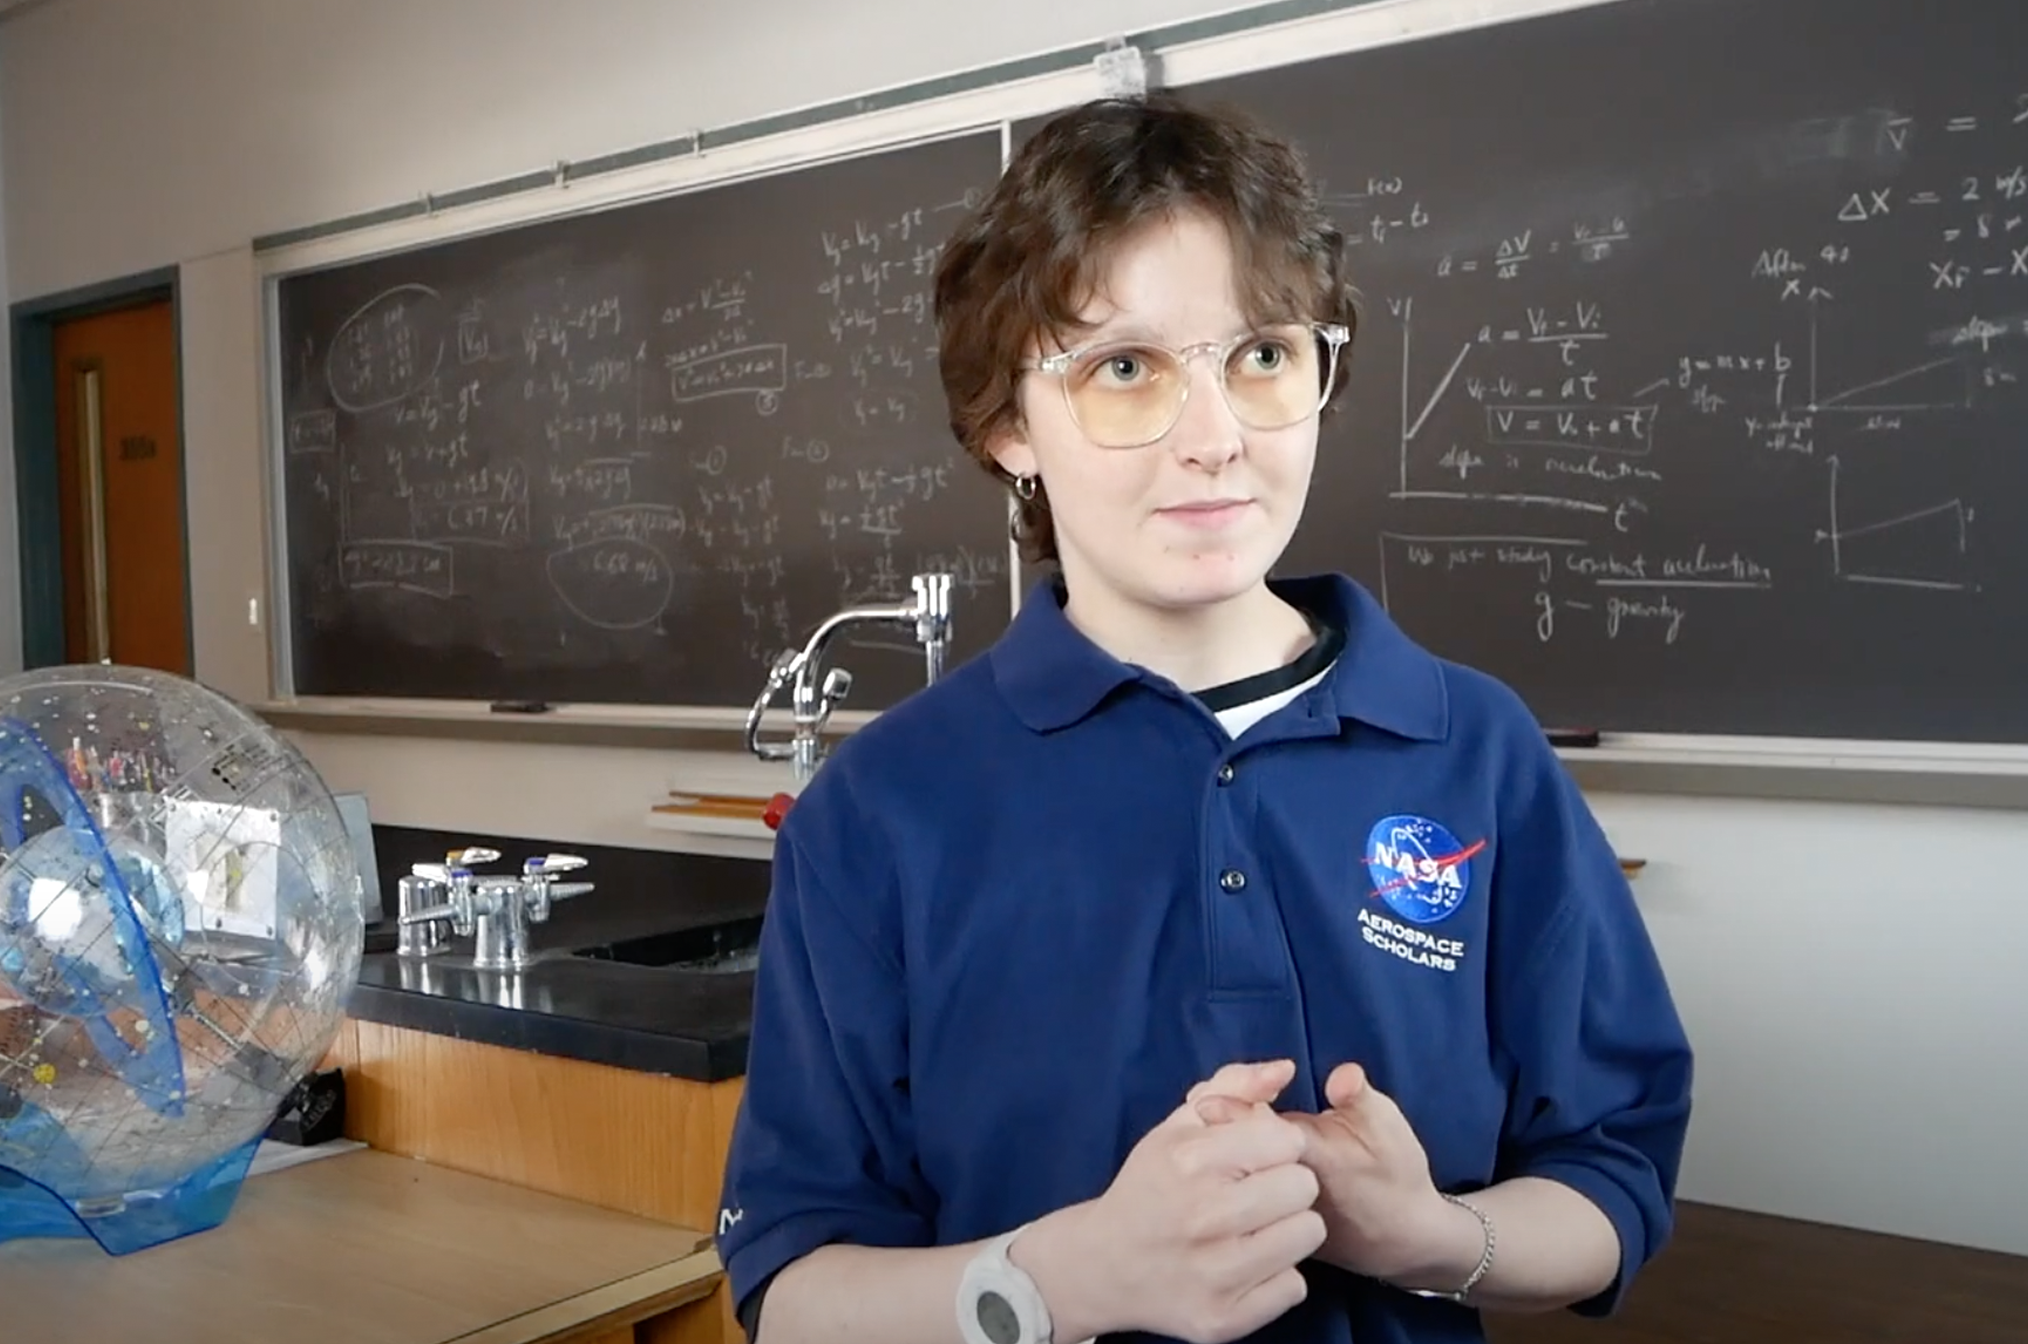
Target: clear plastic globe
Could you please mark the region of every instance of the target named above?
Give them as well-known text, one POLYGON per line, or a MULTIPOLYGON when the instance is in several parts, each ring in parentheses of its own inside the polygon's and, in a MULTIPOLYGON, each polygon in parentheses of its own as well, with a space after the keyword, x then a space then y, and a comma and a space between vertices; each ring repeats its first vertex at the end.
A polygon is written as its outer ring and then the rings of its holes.
POLYGON ((120 1253, 216 1224, 226 1216, 252 1154, 287 1094, 329 1049, 357 976, 363 937, 361 877, 339 808, 325 784, 293 745, 232 701, 192 681, 147 669, 97 665, 43 669, 0 680, 0 1238, 88 1234, 120 1253))

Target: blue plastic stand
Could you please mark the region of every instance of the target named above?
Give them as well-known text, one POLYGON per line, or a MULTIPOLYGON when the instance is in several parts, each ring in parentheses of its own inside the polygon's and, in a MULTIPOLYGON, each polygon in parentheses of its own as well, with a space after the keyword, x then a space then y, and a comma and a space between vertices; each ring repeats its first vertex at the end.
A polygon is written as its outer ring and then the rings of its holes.
POLYGON ((110 1197, 103 1201, 70 1202, 38 1182, 0 1165, 0 1242, 24 1238, 91 1237, 109 1254, 123 1255, 218 1226, 229 1216, 261 1139, 259 1135, 161 1191, 110 1197), (105 1213, 96 1211, 99 1203, 109 1206, 105 1213))

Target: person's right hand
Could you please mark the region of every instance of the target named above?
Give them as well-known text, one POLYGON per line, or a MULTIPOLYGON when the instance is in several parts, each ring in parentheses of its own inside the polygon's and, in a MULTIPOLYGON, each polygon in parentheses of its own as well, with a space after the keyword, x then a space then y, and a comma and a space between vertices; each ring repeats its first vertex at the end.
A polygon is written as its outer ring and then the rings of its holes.
POLYGON ((1294 1078, 1292 1061, 1224 1067, 1136 1144, 1104 1195, 1045 1218, 1015 1241, 1010 1256, 1033 1276, 1051 1310, 1054 1336, 1067 1344, 1102 1334, 1140 1329, 1202 1344, 1222 1344, 1253 1332, 1304 1300, 1307 1286, 1297 1265, 1316 1252, 1325 1239, 1325 1223, 1313 1207, 1320 1191, 1314 1173, 1302 1163, 1307 1133, 1267 1106, 1294 1078), (1206 1114, 1212 1095, 1253 1104, 1245 1115, 1206 1114))

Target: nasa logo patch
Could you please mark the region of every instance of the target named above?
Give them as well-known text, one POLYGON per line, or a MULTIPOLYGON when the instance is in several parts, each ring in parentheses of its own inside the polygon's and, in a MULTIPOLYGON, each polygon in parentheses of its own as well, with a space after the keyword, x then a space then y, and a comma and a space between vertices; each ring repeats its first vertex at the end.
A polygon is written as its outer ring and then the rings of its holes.
POLYGON ((1448 918, 1461 906, 1471 886, 1471 858, 1486 846, 1484 839, 1466 847, 1442 824, 1424 817, 1402 814, 1384 817, 1373 826, 1366 842, 1365 861, 1375 894, 1399 917, 1415 924, 1432 924, 1448 918))

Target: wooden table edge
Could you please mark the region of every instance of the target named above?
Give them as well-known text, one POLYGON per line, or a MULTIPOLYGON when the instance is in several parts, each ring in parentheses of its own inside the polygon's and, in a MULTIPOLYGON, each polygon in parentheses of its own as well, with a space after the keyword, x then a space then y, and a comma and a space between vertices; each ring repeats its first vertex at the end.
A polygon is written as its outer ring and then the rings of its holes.
POLYGON ((708 1246, 680 1259, 665 1263, 444 1341, 449 1344, 564 1344, 608 1333, 703 1299, 715 1289, 723 1271, 715 1250, 708 1246))

